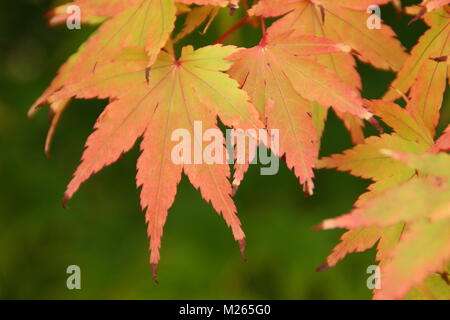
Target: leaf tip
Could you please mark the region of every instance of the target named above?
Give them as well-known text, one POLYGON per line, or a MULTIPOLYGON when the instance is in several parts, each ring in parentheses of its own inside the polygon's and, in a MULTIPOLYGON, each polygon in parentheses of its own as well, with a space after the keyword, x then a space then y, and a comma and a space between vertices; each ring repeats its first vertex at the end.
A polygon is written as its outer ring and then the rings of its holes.
POLYGON ((64 209, 68 209, 68 208, 67 204, 70 199, 70 197, 66 194, 65 193, 62 201, 62 206, 64 209))
POLYGON ((326 270, 330 268, 330 265, 326 262, 325 261, 322 265, 316 268, 316 272, 321 272, 326 270))
POLYGON ((236 179, 234 179, 234 181, 232 183, 232 188, 231 195, 233 198, 236 194, 239 188, 240 184, 240 180, 236 179))
POLYGON ((310 179, 303 184, 303 192, 308 196, 312 196, 314 193, 314 184, 312 180, 310 179))
POLYGON ((238 240, 238 243, 242 259, 246 262, 248 262, 248 261, 245 255, 246 244, 246 240, 244 239, 240 240, 238 240))
POLYGON ((152 280, 157 284, 159 284, 159 281, 157 277, 158 265, 157 263, 151 263, 152 275, 152 280))
POLYGON ((323 222, 317 225, 312 227, 312 231, 318 231, 323 230, 325 229, 324 224, 323 222))

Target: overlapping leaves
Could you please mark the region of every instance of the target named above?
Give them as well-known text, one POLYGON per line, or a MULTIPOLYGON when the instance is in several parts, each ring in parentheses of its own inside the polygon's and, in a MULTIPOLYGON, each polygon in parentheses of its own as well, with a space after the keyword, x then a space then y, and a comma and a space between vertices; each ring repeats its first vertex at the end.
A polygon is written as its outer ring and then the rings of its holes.
MULTIPOLYGON (((450 297, 445 281, 450 254, 450 207, 449 156, 443 152, 450 152, 450 125, 437 140, 436 129, 450 68, 448 56, 450 49, 449 8, 446 0, 424 0, 419 6, 407 8, 407 12, 425 20, 429 27, 408 56, 390 26, 382 24, 380 29, 369 29, 367 23, 369 6, 386 4, 391 0, 285 0, 259 0, 247 11, 253 22, 260 16, 263 35, 259 46, 241 49, 233 46, 211 45, 196 50, 189 46, 183 48, 180 58, 176 58, 172 47, 203 24, 205 32, 222 6, 237 9, 239 1, 219 0, 75 0, 50 12, 50 24, 60 24, 68 18, 67 9, 71 4, 81 7, 83 23, 99 25, 98 29, 62 67, 49 87, 30 109, 32 115, 42 105, 49 104, 53 117, 46 144, 47 153, 57 123, 72 98, 107 98, 110 102, 97 121, 93 132, 88 138, 82 160, 65 192, 65 200, 69 199, 89 177, 115 161, 142 137, 141 154, 137 162, 137 186, 141 188, 141 205, 146 214, 154 278, 160 257, 161 238, 168 211, 174 200, 178 183, 183 172, 202 195, 226 221, 242 251, 245 247, 245 237, 231 196, 233 192, 222 134, 214 138, 222 153, 212 155, 218 160, 213 163, 174 162, 171 156, 175 143, 169 138, 175 129, 185 129, 194 136, 194 121, 201 121, 204 130, 218 128, 218 121, 231 129, 280 129, 280 141, 276 152, 294 172, 307 193, 312 194, 314 174, 328 108, 332 108, 345 123, 356 146, 340 154, 321 159, 317 166, 321 168, 334 168, 373 181, 368 191, 360 197, 350 213, 322 222, 321 228, 349 228, 321 269, 333 266, 350 252, 363 251, 377 244, 377 258, 382 269, 383 288, 375 292, 375 298, 428 297, 441 298, 450 297), (399 72, 384 100, 364 101, 360 95, 361 82, 353 55, 377 68, 399 72), (371 119, 373 113, 393 129, 392 133, 363 138, 363 120, 371 119), (185 13, 184 26, 179 33, 173 33, 175 21, 185 13), (401 96, 408 102, 405 109, 392 102, 401 96), (268 17, 277 19, 266 31, 264 19, 268 17)), ((240 183, 249 165, 235 167, 234 188, 240 183)), ((194 145, 205 146, 203 141, 194 141, 194 145)))

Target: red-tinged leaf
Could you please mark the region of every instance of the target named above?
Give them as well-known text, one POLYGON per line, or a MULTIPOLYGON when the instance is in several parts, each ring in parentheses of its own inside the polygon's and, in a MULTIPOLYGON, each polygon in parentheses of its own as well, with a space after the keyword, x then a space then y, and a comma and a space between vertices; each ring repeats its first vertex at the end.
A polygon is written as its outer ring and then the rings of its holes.
POLYGON ((147 53, 149 57, 148 65, 152 65, 160 50, 165 44, 174 26, 175 16, 175 6, 173 1, 147 0, 131 0, 126 2, 126 6, 112 17, 102 24, 94 35, 90 37, 86 44, 86 48, 80 56, 79 61, 74 67, 72 73, 65 83, 66 84, 84 80, 84 78, 95 72, 100 65, 107 63, 113 54, 121 50, 122 48, 140 46, 145 47, 147 53))
MULTIPOLYGON (((253 48, 242 50, 229 58, 235 62, 229 72, 231 76, 239 82, 244 90, 248 92, 262 119, 266 119, 267 128, 280 130, 279 156, 286 155, 286 162, 289 168, 294 168, 295 174, 306 187, 308 194, 312 192, 314 174, 312 170, 318 154, 317 134, 313 123, 310 102, 316 101, 323 105, 331 106, 343 112, 348 112, 364 118, 371 116, 362 106, 362 102, 357 92, 344 85, 335 74, 305 56, 347 50, 345 46, 326 39, 309 36, 297 37, 283 36, 267 39, 267 43, 263 43, 253 48)), ((235 180, 238 185, 242 171, 238 170, 238 176, 235 175, 235 180)))
MULTIPOLYGON (((317 20, 324 12, 324 18, 319 23, 323 29, 324 36, 348 44, 360 53, 359 57, 362 61, 370 63, 379 68, 397 70, 402 66, 407 56, 399 41, 395 38, 395 34, 389 26, 382 25, 380 29, 367 29, 367 20, 369 16, 366 11, 368 6, 365 6, 366 2, 356 1, 347 1, 343 2, 315 0, 310 1, 298 0, 262 0, 248 12, 252 15, 274 17, 287 14, 274 23, 272 32, 278 33, 293 29, 300 33, 306 28, 312 28, 311 20, 317 20)), ((382 4, 388 1, 371 1, 371 4, 382 4)))
POLYGON ((428 275, 441 270, 446 266, 450 258, 450 225, 450 219, 445 219, 433 223, 425 222, 420 222, 416 223, 405 233, 397 247, 392 251, 392 260, 382 267, 381 289, 375 290, 374 299, 400 299, 414 286, 421 283, 428 275))
MULTIPOLYGON (((389 27, 381 26, 386 32, 379 32, 379 30, 369 30, 366 25, 367 15, 366 10, 369 6, 367 1, 339 1, 340 8, 333 7, 333 1, 324 1, 315 3, 306 1, 266 1, 262 0, 250 10, 250 14, 266 16, 277 16, 287 13, 284 17, 274 22, 268 30, 268 34, 275 35, 283 33, 287 30, 292 30, 294 36, 308 34, 320 37, 325 37, 349 44, 359 52, 364 61, 367 57, 386 68, 386 61, 397 59, 394 69, 399 69, 405 57, 400 44, 391 38, 393 34, 389 27), (377 53, 381 55, 383 61, 374 57, 377 53), (348 8, 365 10, 364 12, 349 10, 348 8), (347 14, 356 16, 357 20, 352 17, 347 18, 347 14), (322 7, 328 5, 328 9, 323 12, 322 7), (336 10, 340 11, 343 15, 337 14, 336 10), (390 49, 397 52, 388 53, 390 49), (360 39, 361 35, 365 39, 360 39), (379 45, 381 50, 377 49, 379 45), (370 46, 374 45, 375 49, 370 46)), ((361 90, 361 80, 356 69, 356 64, 351 54, 335 53, 329 53, 317 57, 317 61, 323 64, 333 71, 348 85, 356 89, 361 90)), ((349 131, 354 143, 362 143, 364 136, 362 129, 364 125, 363 121, 351 115, 337 112, 338 117, 342 120, 349 131)), ((324 124, 327 115, 320 112, 318 116, 315 115, 316 123, 320 121, 324 124)), ((389 1, 371 1, 371 5, 382 4, 389 1)), ((318 129, 319 137, 322 135, 322 131, 318 129)), ((323 128, 323 124, 318 127, 323 128)))
MULTIPOLYGON (((100 67, 96 73, 82 82, 67 87, 52 97, 57 100, 73 95, 80 97, 109 97, 113 99, 99 118, 95 126, 95 131, 88 139, 82 161, 66 191, 66 199, 71 198, 81 184, 93 174, 117 160, 121 154, 128 151, 140 136, 145 135, 141 145, 142 154, 138 161, 137 185, 142 186, 141 197, 141 205, 146 211, 150 241, 151 256, 150 261, 154 270, 159 260, 160 241, 168 210, 172 204, 176 193, 176 188, 183 170, 193 185, 199 189, 204 199, 211 202, 216 211, 221 214, 232 229, 235 238, 244 248, 244 237, 233 201, 230 196, 232 190, 228 180, 230 173, 222 140, 217 142, 223 149, 223 156, 218 163, 206 164, 190 162, 187 156, 179 163, 173 162, 172 153, 177 143, 173 141, 171 136, 175 129, 186 129, 193 138, 195 121, 200 120, 204 130, 217 128, 216 121, 217 115, 226 126, 246 130, 263 128, 256 112, 248 101, 248 96, 238 88, 238 84, 220 71, 226 71, 231 64, 225 57, 236 51, 236 47, 216 45, 205 47, 195 51, 190 47, 185 47, 179 61, 163 51, 149 72, 145 72, 149 59, 141 48, 127 49, 117 56, 112 63, 100 67), (119 93, 118 88, 126 85, 129 90, 119 93)), ((192 148, 203 142, 193 141, 192 148)))

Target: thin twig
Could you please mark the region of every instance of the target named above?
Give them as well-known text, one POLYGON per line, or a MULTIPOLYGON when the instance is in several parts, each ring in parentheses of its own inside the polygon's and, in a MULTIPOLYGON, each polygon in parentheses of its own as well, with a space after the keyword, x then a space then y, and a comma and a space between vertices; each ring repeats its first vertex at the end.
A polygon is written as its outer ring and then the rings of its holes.
POLYGON ((248 15, 245 15, 243 18, 236 23, 228 30, 218 39, 212 43, 213 45, 222 43, 224 41, 238 29, 242 26, 248 23, 249 17, 248 15))

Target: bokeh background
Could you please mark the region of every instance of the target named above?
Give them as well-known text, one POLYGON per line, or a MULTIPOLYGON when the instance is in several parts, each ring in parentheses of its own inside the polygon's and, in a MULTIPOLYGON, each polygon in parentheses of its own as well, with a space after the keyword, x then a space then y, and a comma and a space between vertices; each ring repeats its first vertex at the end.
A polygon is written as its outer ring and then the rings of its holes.
MULTIPOLYGON (((0 1, 0 286, 0 298, 7 299, 243 299, 369 299, 372 293, 366 288, 366 268, 373 263, 374 250, 352 255, 334 268, 320 273, 315 271, 339 239, 342 230, 314 232, 310 229, 322 220, 348 211, 369 182, 333 171, 317 171, 315 196, 305 197, 293 173, 283 164, 276 176, 259 176, 259 167, 253 166, 235 198, 248 240, 247 253, 248 263, 243 262, 230 231, 212 208, 184 178, 180 184, 174 206, 170 210, 164 234, 158 286, 152 281, 144 216, 138 205, 139 194, 134 181, 137 147, 83 185, 65 211, 61 205, 63 192, 80 158, 85 140, 106 101, 73 101, 62 119, 55 138, 50 160, 45 157, 43 150, 48 118, 45 108, 31 120, 26 117, 27 109, 48 85, 58 68, 94 30, 90 26, 71 32, 64 26, 48 28, 44 15, 56 2, 43 0, 0 1), (66 267, 74 264, 81 267, 82 289, 70 291, 66 287, 66 267)), ((398 17, 391 6, 382 7, 382 18, 394 28, 403 44, 409 49, 426 28, 420 21, 407 28, 408 16, 398 17)), ((325 132, 321 154, 325 156, 351 147, 351 141, 341 122, 332 113, 325 132)), ((380 98, 394 75, 360 64, 359 69, 364 79, 364 98, 380 98)), ((231 18, 225 8, 204 37, 196 33, 183 42, 199 47, 211 43, 243 15, 242 9, 231 18)), ((243 46, 255 45, 259 40, 260 32, 247 26, 233 35, 227 42, 243 46)), ((373 128, 366 128, 367 135, 374 134, 373 128)))

